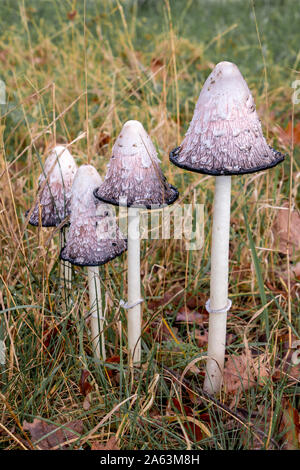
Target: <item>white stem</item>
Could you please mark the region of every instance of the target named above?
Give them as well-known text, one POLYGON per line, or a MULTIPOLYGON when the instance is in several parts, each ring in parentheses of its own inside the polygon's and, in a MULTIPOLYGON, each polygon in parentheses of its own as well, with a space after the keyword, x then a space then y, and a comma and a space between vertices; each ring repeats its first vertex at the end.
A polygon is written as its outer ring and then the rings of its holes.
MULTIPOLYGON (((128 306, 133 305, 141 299, 140 270, 140 238, 139 227, 140 217, 139 208, 128 208, 128 306)), ((135 365, 139 365, 141 361, 141 305, 140 303, 128 309, 128 343, 130 358, 135 365)))
MULTIPOLYGON (((3 339, 0 339, 0 377, 2 372, 1 369, 2 368, 4 368, 6 363, 6 348, 4 336, 3 334, 3 339)), ((4 327, 3 328, 4 330, 4 327)))
MULTIPOLYGON (((229 247, 230 213, 231 176, 216 176, 213 217, 212 238, 211 265, 210 298, 210 310, 220 310, 225 309, 228 303, 228 263, 229 247)), ((209 313, 209 320, 208 351, 208 356, 205 381, 204 382, 204 390, 209 393, 218 393, 221 389, 224 365, 226 334, 227 312, 222 313, 209 313)))
MULTIPOLYGON (((72 284, 72 264, 64 260, 61 260, 60 266, 61 266, 60 274, 64 289, 71 290, 72 284)), ((62 228, 60 232, 60 247, 62 248, 64 247, 66 238, 67 238, 68 230, 67 228, 62 228)))
POLYGON ((90 308, 91 317, 90 323, 92 342, 93 342, 95 355, 99 359, 102 355, 102 358, 105 362, 106 357, 105 350, 104 325, 104 320, 102 312, 101 286, 100 284, 99 267, 97 266, 95 267, 88 267, 88 280, 89 286, 90 308))

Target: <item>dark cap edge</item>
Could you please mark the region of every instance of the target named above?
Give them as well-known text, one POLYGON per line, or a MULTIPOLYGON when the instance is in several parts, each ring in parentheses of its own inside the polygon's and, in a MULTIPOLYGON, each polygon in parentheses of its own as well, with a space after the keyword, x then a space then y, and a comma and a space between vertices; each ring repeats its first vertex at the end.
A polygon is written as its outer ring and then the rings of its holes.
POLYGON ((176 166, 182 169, 193 172, 203 174, 215 176, 222 176, 250 174, 253 173, 266 170, 274 167, 283 161, 286 157, 281 152, 277 151, 271 147, 270 148, 275 154, 277 156, 281 156, 274 162, 266 166, 260 167, 255 167, 250 169, 244 170, 238 171, 240 172, 235 171, 231 171, 225 170, 221 173, 216 170, 208 170, 205 168, 198 168, 196 169, 186 165, 178 163, 175 158, 175 153, 179 154, 177 153, 180 147, 176 147, 170 152, 169 157, 170 161, 176 166))
POLYGON ((93 193, 96 198, 102 202, 121 207, 126 207, 141 208, 141 209, 145 208, 149 210, 154 209, 152 206, 155 206, 155 209, 160 208, 162 208, 172 204, 178 199, 179 195, 179 191, 175 187, 170 184, 169 185, 170 187, 173 191, 174 196, 167 201, 159 205, 160 204, 151 204, 153 205, 145 204, 138 204, 134 203, 130 204, 129 203, 123 204, 118 201, 105 198, 98 195, 95 193, 98 191, 99 187, 95 189, 93 193))
POLYGON ((105 261, 101 262, 89 263, 81 263, 75 262, 75 261, 65 257, 64 259, 63 254, 63 252, 65 248, 65 247, 62 248, 60 252, 59 257, 61 260, 66 261, 70 263, 75 266, 85 267, 100 266, 105 264, 109 262, 123 254, 126 250, 127 252, 127 239, 124 239, 125 242, 126 240, 126 247, 118 254, 114 256, 110 257, 108 257, 105 261))

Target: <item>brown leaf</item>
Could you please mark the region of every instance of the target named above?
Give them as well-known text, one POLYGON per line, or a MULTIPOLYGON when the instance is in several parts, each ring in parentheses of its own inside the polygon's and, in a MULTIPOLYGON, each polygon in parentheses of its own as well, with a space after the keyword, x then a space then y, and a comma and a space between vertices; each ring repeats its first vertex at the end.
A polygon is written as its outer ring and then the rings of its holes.
POLYGON ((156 58, 152 58, 150 67, 152 72, 153 73, 157 72, 162 68, 164 64, 162 59, 156 58))
POLYGON ((30 432, 31 437, 33 444, 35 444, 37 449, 46 450, 53 450, 54 448, 67 450, 66 449, 72 448, 72 443, 67 445, 67 441, 74 439, 83 433, 83 425, 82 421, 76 420, 62 425, 49 424, 42 420, 35 418, 32 423, 25 421, 23 423, 23 429, 30 432))
POLYGON ((279 210, 275 219, 273 227, 274 245, 280 251, 285 254, 287 253, 287 245, 289 241, 288 249, 291 257, 294 251, 300 250, 300 239, 299 235, 300 231, 300 215, 298 211, 292 210, 291 214, 290 223, 290 228, 289 239, 288 236, 288 226, 289 214, 288 205, 284 204, 284 208, 279 210))
POLYGON ((48 323, 45 319, 44 323, 43 340, 44 347, 47 348, 48 348, 52 339, 56 337, 59 332, 60 332, 58 327, 56 324, 52 324, 48 323))
POLYGON ((6 63, 7 62, 8 54, 9 56, 8 50, 2 50, 4 49, 0 50, 0 62, 2 62, 2 65, 6 63))
POLYGON ((164 67, 164 63, 163 59, 157 58, 152 58, 150 66, 151 74, 152 72, 152 77, 153 81, 158 80, 162 80, 166 73, 166 68, 164 67))
POLYGON ((90 376, 90 372, 89 371, 84 369, 85 370, 82 370, 79 386, 81 394, 85 397, 90 393, 92 389, 92 385, 88 382, 88 377, 90 376))
POLYGON ((289 400, 285 399, 282 402, 282 418, 280 426, 280 431, 284 433, 283 439, 284 443, 284 449, 289 450, 300 450, 300 427, 299 412, 294 408, 292 406, 289 400))
POLYGON ((281 354, 279 355, 277 354, 276 368, 272 376, 273 381, 281 380, 283 375, 290 381, 299 380, 300 378, 300 364, 297 364, 297 359, 298 355, 297 352, 299 347, 298 344, 298 338, 292 333, 291 340, 291 349, 290 347, 289 334, 284 334, 279 337, 280 350, 281 354))
POLYGON ((104 444, 102 442, 98 441, 93 442, 92 447, 91 445, 91 450, 104 450, 108 451, 108 450, 112 451, 113 450, 120 450, 118 443, 118 442, 115 436, 111 436, 108 441, 104 444))
MULTIPOLYGON (((294 140, 294 144, 300 144, 300 122, 298 122, 294 127, 294 131, 293 136, 294 140)), ((289 121, 289 122, 286 129, 285 130, 287 136, 287 140, 290 141, 292 136, 292 121, 289 121)))
MULTIPOLYGON (((61 324, 57 324, 53 322, 51 322, 51 323, 44 319, 43 343, 43 344, 45 348, 49 348, 51 342, 52 346, 49 351, 52 352, 54 347, 54 342, 53 340, 57 337, 56 336, 60 334, 62 329, 61 324)), ((67 331, 71 330, 73 327, 72 321, 68 320, 66 325, 67 331)))
MULTIPOLYGON (((153 300, 147 303, 150 310, 156 310, 160 307, 171 303, 175 306, 178 306, 184 299, 185 292, 182 286, 178 282, 168 290, 164 294, 163 298, 157 300, 153 300)), ((202 311, 206 299, 204 295, 200 293, 197 297, 186 291, 186 306, 190 309, 194 310, 200 308, 202 311)))
POLYGON ((206 331, 205 330, 203 334, 199 329, 195 330, 195 338, 197 342, 197 343, 200 348, 204 346, 208 343, 208 332, 206 331))
POLYGON ((162 323, 161 330, 161 334, 162 334, 161 338, 163 341, 167 341, 171 339, 174 339, 175 336, 179 345, 180 341, 177 336, 178 332, 178 328, 173 326, 172 327, 165 323, 162 323))
MULTIPOLYGON (((273 417, 273 414, 270 409, 266 409, 266 406, 258 404, 257 406, 257 410, 249 414, 249 410, 242 408, 237 408, 236 411, 243 418, 247 419, 248 423, 256 424, 253 427, 253 432, 249 436, 249 427, 242 426, 240 422, 235 419, 229 419, 225 426, 227 430, 233 429, 240 428, 240 436, 243 443, 244 448, 248 450, 260 450, 265 449, 265 440, 263 436, 266 436, 266 431, 271 425, 271 421, 273 417)), ((277 444, 272 438, 268 444, 267 450, 273 450, 277 448, 277 444)))
POLYGON ((74 10, 67 13, 67 15, 68 19, 72 21, 74 20, 77 14, 77 12, 78 11, 74 10))
POLYGON ((204 319, 204 315, 199 313, 195 311, 191 311, 188 307, 181 307, 178 312, 176 317, 176 321, 181 322, 192 323, 196 323, 202 325, 204 319))
POLYGON ((106 362, 111 363, 120 363, 120 356, 116 355, 112 356, 106 359, 106 362))
POLYGON ((264 363, 262 355, 252 358, 245 354, 238 356, 231 356, 227 361, 224 371, 224 385, 228 393, 232 393, 236 391, 240 388, 246 390, 258 384, 262 386, 264 378, 269 376, 266 365, 264 363))
MULTIPOLYGON (((116 355, 115 355, 106 359, 106 362, 111 363, 119 364, 120 362, 120 356, 116 355)), ((107 374, 111 379, 116 372, 117 371, 107 368, 106 368, 107 374)))
POLYGON ((300 262, 297 262, 295 266, 292 267, 292 271, 296 279, 300 280, 300 262))
MULTIPOLYGON (((206 437, 202 429, 195 423, 187 421, 183 423, 184 428, 188 431, 189 434, 193 436, 196 442, 201 440, 205 437, 206 437)), ((195 418, 199 421, 199 417, 194 411, 191 407, 181 404, 178 399, 174 398, 172 398, 172 402, 175 408, 184 416, 184 415, 195 418)))
POLYGON ((96 135, 94 143, 94 147, 97 152, 110 142, 111 138, 107 131, 103 131, 105 132, 100 132, 96 135))
POLYGON ((159 307, 167 305, 171 300, 174 305, 178 305, 184 294, 183 288, 178 284, 173 285, 168 291, 166 291, 162 299, 154 300, 148 302, 148 308, 152 310, 157 310, 159 307))
POLYGON ((199 293, 198 296, 192 295, 190 294, 192 293, 187 293, 186 299, 186 303, 189 308, 193 310, 197 310, 200 309, 200 310, 203 314, 207 315, 207 312, 205 308, 205 303, 207 299, 205 294, 199 293))

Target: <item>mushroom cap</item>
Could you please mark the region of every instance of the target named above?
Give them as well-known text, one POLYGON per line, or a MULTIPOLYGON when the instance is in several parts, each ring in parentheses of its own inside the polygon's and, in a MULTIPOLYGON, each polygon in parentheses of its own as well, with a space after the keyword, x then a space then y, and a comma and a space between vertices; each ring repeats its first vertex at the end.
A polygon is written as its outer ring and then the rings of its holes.
POLYGON ((66 245, 61 249, 60 258, 75 265, 82 266, 98 266, 104 264, 122 254, 127 248, 127 243, 117 225, 114 210, 115 209, 110 206, 101 202, 94 197, 93 192, 102 182, 100 175, 94 167, 90 165, 83 165, 77 170, 72 187, 70 226, 68 232, 66 245))
POLYGON ((116 140, 112 150, 112 156, 108 165, 108 170, 103 183, 95 192, 95 196, 99 199, 105 202, 116 205, 132 207, 145 207, 149 209, 159 206, 172 204, 178 197, 178 190, 168 183, 162 172, 156 150, 149 136, 140 122, 134 120, 130 120, 125 123, 120 134, 116 140))
MULTIPOLYGON (((39 226, 40 212, 41 210, 41 222, 43 227, 51 227, 58 226, 70 213, 70 204, 72 183, 77 169, 77 166, 70 152, 62 144, 54 147, 45 161, 43 171, 39 177, 39 187, 37 196, 37 200, 29 221, 30 225, 39 226)), ((29 211, 25 212, 27 216, 29 211)))
POLYGON ((170 154, 170 161, 179 167, 196 172, 214 175, 230 175, 250 173, 267 169, 276 165, 284 159, 284 155, 273 149, 267 144, 262 132, 261 124, 257 114, 254 100, 245 80, 235 64, 228 62, 219 62, 205 82, 196 105, 192 120, 181 146, 174 149, 170 154))

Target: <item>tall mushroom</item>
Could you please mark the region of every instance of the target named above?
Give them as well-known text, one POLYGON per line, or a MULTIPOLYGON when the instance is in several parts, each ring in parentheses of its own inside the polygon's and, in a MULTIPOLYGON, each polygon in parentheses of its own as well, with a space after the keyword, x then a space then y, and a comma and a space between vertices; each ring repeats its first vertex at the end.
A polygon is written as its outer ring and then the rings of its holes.
MULTIPOLYGON (((33 209, 25 214, 30 214, 29 223, 34 226, 38 226, 40 224, 44 227, 54 227, 59 226, 70 213, 70 208, 71 190, 77 166, 72 156, 67 148, 61 145, 57 145, 51 151, 44 164, 43 171, 39 177, 39 187, 37 197, 37 201, 33 209)), ((72 271, 69 263, 61 262, 61 275, 65 287, 71 289, 71 279, 72 271)), ((65 237, 65 226, 60 231, 60 244, 62 248, 65 237)))
POLYGON ((97 198, 105 202, 116 205, 126 205, 128 209, 128 302, 126 306, 128 310, 128 337, 129 351, 133 364, 139 365, 141 361, 141 308, 140 261, 140 235, 139 231, 140 209, 145 208, 149 210, 171 204, 178 198, 178 190, 168 183, 162 172, 156 150, 149 136, 140 122, 131 119, 125 123, 112 149, 112 156, 110 160, 104 182, 94 193, 97 198))
POLYGON ((170 161, 179 167, 187 170, 216 176, 213 216, 211 263, 210 298, 206 305, 209 316, 209 330, 207 372, 204 385, 206 392, 217 393, 221 388, 225 352, 227 312, 230 308, 232 302, 228 300, 228 266, 230 211, 231 175, 240 175, 264 170, 275 166, 284 159, 283 155, 269 146, 264 138, 253 98, 246 82, 235 64, 228 62, 220 62, 214 69, 207 79, 200 94, 191 123, 181 146, 174 149, 170 154, 170 161))
POLYGON ((104 321, 102 310, 101 293, 99 271, 99 266, 104 264, 122 254, 126 249, 126 241, 119 230, 111 207, 102 203, 94 197, 93 192, 102 182, 100 175, 92 165, 83 165, 77 170, 72 187, 71 207, 70 226, 66 244, 60 254, 61 259, 69 262, 74 265, 88 267, 89 292, 90 298, 91 328, 92 339, 96 357, 105 360, 104 331, 104 321))

